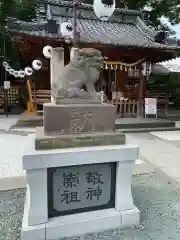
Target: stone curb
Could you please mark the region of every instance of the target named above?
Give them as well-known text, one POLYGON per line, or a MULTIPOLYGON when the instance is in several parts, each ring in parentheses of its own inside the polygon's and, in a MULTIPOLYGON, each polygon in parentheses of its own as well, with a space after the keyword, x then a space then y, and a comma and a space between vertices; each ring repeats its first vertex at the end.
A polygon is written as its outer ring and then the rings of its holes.
POLYGON ((141 155, 141 159, 144 161, 150 166, 154 168, 154 172, 160 173, 159 174, 159 175, 167 179, 168 183, 170 183, 177 187, 178 188, 180 188, 180 182, 178 181, 174 178, 170 176, 166 173, 159 167, 155 166, 157 165, 152 165, 152 164, 148 159, 141 155))
POLYGON ((4 177, 0 177, 0 191, 12 190, 13 189, 25 188, 26 186, 26 176, 24 175, 20 176, 14 176, 4 177))

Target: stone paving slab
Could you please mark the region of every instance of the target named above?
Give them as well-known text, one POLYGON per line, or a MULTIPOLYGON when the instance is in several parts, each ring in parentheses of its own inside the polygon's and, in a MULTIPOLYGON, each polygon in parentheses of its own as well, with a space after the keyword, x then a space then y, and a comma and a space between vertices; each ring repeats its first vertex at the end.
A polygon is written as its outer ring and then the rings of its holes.
POLYGON ((140 148, 140 152, 143 157, 150 163, 154 166, 162 171, 170 177, 171 181, 175 181, 179 182, 180 176, 180 148, 175 145, 170 141, 166 141, 159 138, 149 133, 143 134, 145 133, 140 133, 138 134, 127 134, 126 137, 127 143, 132 144, 138 145, 140 148))
MULTIPOLYGON (((155 239, 164 240, 180 240, 180 185, 176 186, 170 183, 167 178, 156 173, 150 173, 152 174, 141 175, 133 177, 132 186, 132 190, 134 201, 141 213, 141 222, 139 226, 135 228, 121 229, 116 229, 77 237, 60 239, 53 239, 56 240, 157 240, 155 239)), ((25 193, 25 189, 18 189, 20 190, 0 191, 0 240, 20 240, 20 235, 24 201, 25 193)))
POLYGON ((24 128, 12 128, 11 131, 14 132, 20 133, 23 132, 27 134, 35 134, 36 130, 36 128, 32 127, 33 128, 26 127, 24 128))
POLYGON ((155 131, 157 132, 151 132, 151 134, 161 139, 168 141, 175 141, 179 140, 180 142, 180 131, 176 131, 172 132, 174 131, 169 131, 159 132, 155 131))
POLYGON ((23 171, 22 166, 22 156, 24 153, 24 149, 28 146, 29 146, 33 136, 24 136, 9 134, 2 134, 1 132, 0 137, 0 147, 1 151, 0 162, 0 190, 7 189, 13 189, 19 187, 25 187, 26 184, 25 179, 25 171, 23 171))
POLYGON ((16 124, 19 118, 19 116, 17 115, 11 115, 7 117, 5 115, 1 115, 3 116, 0 116, 0 129, 7 130, 9 130, 12 126, 16 124))
POLYGON ((176 140, 175 141, 171 141, 171 143, 179 148, 180 148, 180 141, 176 140))

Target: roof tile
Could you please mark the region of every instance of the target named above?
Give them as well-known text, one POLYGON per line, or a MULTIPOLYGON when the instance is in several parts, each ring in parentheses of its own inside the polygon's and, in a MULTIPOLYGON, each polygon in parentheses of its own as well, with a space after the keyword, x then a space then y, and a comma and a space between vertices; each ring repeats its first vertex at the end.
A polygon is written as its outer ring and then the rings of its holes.
MULTIPOLYGON (((77 29, 80 33, 80 41, 87 43, 97 43, 114 45, 134 47, 152 48, 171 49, 180 49, 177 45, 163 44, 157 43, 154 39, 155 31, 147 26, 145 24, 140 17, 140 11, 117 9, 113 17, 108 21, 101 21, 95 17, 94 13, 89 15, 89 18, 87 13, 92 13, 92 6, 85 4, 81 10, 85 14, 81 14, 77 19, 77 29), (126 14, 132 17, 133 21, 129 21, 124 20, 124 23, 121 19, 122 14, 126 14)), ((10 31, 13 32, 23 33, 28 35, 62 39, 62 34, 51 34, 47 33, 45 29, 46 20, 45 12, 41 11, 41 12, 38 18, 38 22, 34 22, 28 23, 20 21, 13 19, 9 19, 7 24, 10 31)), ((73 6, 68 2, 62 2, 58 0, 45 0, 50 4, 58 4, 61 8, 62 11, 55 9, 52 12, 52 17, 60 22, 62 22, 66 20, 73 21, 72 14, 72 10, 69 15, 67 13, 65 16, 65 11, 63 8, 66 6, 73 6)), ((41 10, 43 9, 41 5, 41 10)))

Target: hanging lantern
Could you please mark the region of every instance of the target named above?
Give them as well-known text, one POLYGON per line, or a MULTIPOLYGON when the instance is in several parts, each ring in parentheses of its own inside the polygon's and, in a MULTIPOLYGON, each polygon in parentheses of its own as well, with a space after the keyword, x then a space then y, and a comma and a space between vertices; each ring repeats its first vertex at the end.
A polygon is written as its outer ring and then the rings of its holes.
POLYGON ((11 68, 10 66, 6 66, 5 69, 8 73, 11 68))
POLYGON ((19 72, 19 76, 20 78, 24 78, 25 76, 25 71, 21 70, 19 72))
POLYGON ((64 39, 67 44, 70 44, 72 42, 72 38, 69 37, 68 39, 67 37, 65 38, 64 39))
POLYGON ((15 70, 11 68, 9 71, 10 76, 11 75, 14 75, 15 70))
POLYGON ((150 61, 146 62, 146 75, 150 75, 151 74, 152 66, 150 62, 148 62, 150 61))
POLYGON ((146 63, 145 61, 142 65, 142 74, 145 76, 147 76, 151 74, 151 64, 148 60, 146 63))
POLYGON ((64 22, 60 24, 60 31, 62 35, 66 40, 67 37, 67 39, 71 38, 72 40, 73 36, 73 26, 71 22, 69 21, 64 21, 64 22))
POLYGON ((30 67, 26 67, 25 70, 25 75, 29 76, 32 75, 33 71, 34 70, 30 67))
POLYGON ((19 71, 14 71, 14 74, 13 74, 15 78, 18 78, 19 76, 19 71))
POLYGON ((51 46, 45 46, 43 49, 43 53, 44 57, 48 58, 49 60, 51 58, 51 54, 52 48, 51 46))
POLYGON ((3 62, 3 66, 6 67, 10 65, 6 62, 3 62))
POLYGON ((111 17, 115 10, 115 0, 94 0, 93 8, 96 15, 99 19, 103 21, 107 21, 109 18, 110 17, 111 17))
POLYGON ((38 71, 39 70, 42 68, 42 62, 39 60, 34 60, 32 63, 32 67, 36 70, 38 71))

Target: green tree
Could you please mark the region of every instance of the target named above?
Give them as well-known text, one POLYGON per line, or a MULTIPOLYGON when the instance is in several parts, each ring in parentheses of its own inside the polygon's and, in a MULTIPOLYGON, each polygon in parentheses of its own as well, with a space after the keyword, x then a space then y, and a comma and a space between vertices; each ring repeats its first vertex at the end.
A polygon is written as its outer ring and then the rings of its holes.
POLYGON ((17 9, 16 13, 16 17, 21 20, 28 21, 30 21, 36 17, 36 9, 38 6, 38 0, 16 0, 16 9, 17 9))
POLYGON ((5 58, 7 62, 7 60, 11 62, 12 66, 19 66, 21 61, 22 61, 20 57, 19 53, 8 31, 5 27, 6 25, 6 21, 7 17, 14 17, 20 20, 26 21, 30 21, 36 17, 36 9, 38 2, 38 0, 0 0, 0 55, 2 55, 1 61, 5 58))
POLYGON ((38 2, 37 0, 0 0, 0 25, 2 29, 5 24, 6 18, 9 17, 15 17, 18 19, 28 21, 34 18, 36 14, 36 9, 38 2))

